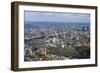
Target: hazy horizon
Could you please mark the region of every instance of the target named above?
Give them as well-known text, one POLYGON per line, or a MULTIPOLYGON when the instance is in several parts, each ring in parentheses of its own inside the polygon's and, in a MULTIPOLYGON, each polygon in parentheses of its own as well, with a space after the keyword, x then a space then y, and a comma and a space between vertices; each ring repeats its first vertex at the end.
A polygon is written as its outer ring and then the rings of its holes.
POLYGON ((74 22, 81 23, 90 23, 90 14, 86 13, 76 13, 62 12, 53 12, 39 11, 24 11, 24 22, 69 22, 76 23, 74 22))

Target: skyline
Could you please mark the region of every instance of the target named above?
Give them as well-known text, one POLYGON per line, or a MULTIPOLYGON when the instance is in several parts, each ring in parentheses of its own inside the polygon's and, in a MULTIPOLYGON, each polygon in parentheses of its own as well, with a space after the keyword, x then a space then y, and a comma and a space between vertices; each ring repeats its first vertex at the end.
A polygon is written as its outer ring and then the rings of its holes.
POLYGON ((24 21, 27 22, 77 22, 86 23, 90 23, 90 14, 86 13, 76 13, 62 12, 53 12, 39 11, 24 11, 24 21))

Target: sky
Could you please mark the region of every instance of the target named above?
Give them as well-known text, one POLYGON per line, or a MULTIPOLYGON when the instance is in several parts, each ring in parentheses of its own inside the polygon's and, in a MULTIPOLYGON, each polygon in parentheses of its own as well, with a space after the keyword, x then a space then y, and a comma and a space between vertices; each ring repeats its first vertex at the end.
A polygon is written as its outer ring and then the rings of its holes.
POLYGON ((24 15, 25 22, 78 22, 83 23, 81 22, 85 23, 89 23, 90 21, 90 14, 84 13, 75 13, 61 12, 51 12, 37 11, 26 11, 25 10, 24 15))

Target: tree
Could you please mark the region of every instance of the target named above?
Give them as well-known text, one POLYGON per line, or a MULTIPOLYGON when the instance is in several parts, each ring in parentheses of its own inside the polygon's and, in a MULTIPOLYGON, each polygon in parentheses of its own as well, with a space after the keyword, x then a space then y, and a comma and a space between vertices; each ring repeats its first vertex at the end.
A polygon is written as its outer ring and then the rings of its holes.
POLYGON ((76 48, 75 46, 75 51, 79 53, 79 56, 77 57, 82 58, 89 58, 90 56, 90 47, 84 46, 77 46, 76 48))

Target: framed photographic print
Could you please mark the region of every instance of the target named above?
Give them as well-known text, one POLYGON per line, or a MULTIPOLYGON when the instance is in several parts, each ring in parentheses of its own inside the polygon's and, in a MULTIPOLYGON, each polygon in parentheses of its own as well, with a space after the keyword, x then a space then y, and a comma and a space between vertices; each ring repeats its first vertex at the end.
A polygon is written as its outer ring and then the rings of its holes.
POLYGON ((12 2, 11 5, 11 69, 14 71, 18 71, 35 70, 52 69, 69 68, 97 66, 97 7, 95 6, 87 6, 77 5, 57 4, 42 3, 22 2, 12 2))

